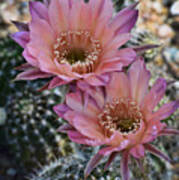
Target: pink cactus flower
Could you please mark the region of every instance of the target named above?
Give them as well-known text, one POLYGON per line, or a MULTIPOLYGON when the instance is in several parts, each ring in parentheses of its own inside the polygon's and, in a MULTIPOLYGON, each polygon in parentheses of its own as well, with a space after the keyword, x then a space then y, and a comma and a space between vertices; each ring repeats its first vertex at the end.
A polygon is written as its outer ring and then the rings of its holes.
POLYGON ((146 69, 145 65, 142 58, 138 58, 130 67, 127 73, 123 72, 115 72, 111 73, 109 83, 105 86, 92 86, 84 81, 78 81, 77 86, 78 86, 77 90, 66 95, 66 99, 65 103, 54 107, 55 112, 61 117, 68 121, 68 125, 64 125, 59 128, 59 132, 66 132, 71 140, 77 143, 92 146, 98 146, 103 145, 103 147, 89 162, 85 171, 85 177, 87 177, 96 166, 103 156, 109 156, 109 159, 104 169, 108 168, 111 163, 119 152, 122 152, 121 167, 121 173, 124 180, 129 180, 129 173, 128 164, 130 156, 132 156, 139 162, 145 155, 146 150, 158 156, 171 163, 172 163, 168 156, 164 154, 152 145, 150 143, 159 136, 168 135, 179 134, 179 131, 168 128, 166 124, 160 121, 171 115, 179 106, 179 101, 171 102, 162 106, 159 110, 154 109, 164 95, 166 88, 166 81, 160 77, 149 91, 149 85, 150 73, 146 69))
POLYGON ((135 24, 138 16, 138 12, 135 8, 137 3, 126 8, 113 16, 114 11, 113 8, 112 0, 90 0, 87 4, 82 0, 44 0, 44 3, 38 2, 30 2, 29 7, 30 5, 31 22, 27 24, 16 22, 12 22, 17 26, 20 31, 12 35, 12 38, 24 48, 23 55, 27 62, 27 63, 18 68, 24 71, 15 78, 18 80, 33 80, 39 78, 46 78, 51 77, 52 79, 48 85, 49 88, 68 83, 74 80, 84 79, 89 83, 93 85, 104 85, 108 79, 107 72, 120 71, 123 66, 128 66, 136 57, 136 52, 131 48, 118 49, 130 39, 130 31, 135 24))

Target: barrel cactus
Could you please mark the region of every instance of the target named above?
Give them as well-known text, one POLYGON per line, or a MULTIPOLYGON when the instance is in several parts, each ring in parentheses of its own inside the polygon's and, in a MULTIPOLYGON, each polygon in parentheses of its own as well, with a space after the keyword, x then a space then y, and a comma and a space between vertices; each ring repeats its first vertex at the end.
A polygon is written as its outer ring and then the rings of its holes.
POLYGON ((23 49, 19 46, 9 38, 0 38, 0 85, 0 100, 1 98, 0 105, 2 106, 6 103, 7 95, 11 92, 15 92, 16 88, 18 89, 18 88, 20 84, 24 84, 23 82, 13 83, 12 82, 12 81, 16 74, 14 67, 18 66, 24 62, 22 55, 21 57, 22 50, 23 49))
MULTIPOLYGON (((51 180, 49 179, 58 180, 67 180, 71 179, 76 180, 83 180, 84 178, 84 168, 86 165, 88 160, 89 160, 91 153, 95 153, 97 149, 98 148, 93 148, 82 146, 75 147, 77 145, 74 145, 74 151, 76 151, 75 153, 70 155, 66 157, 60 158, 57 160, 47 165, 43 166, 40 170, 36 171, 37 172, 36 174, 32 174, 29 178, 31 180, 51 180)), ((91 180, 119 180, 120 178, 119 167, 115 166, 114 166, 107 171, 105 172, 103 169, 104 161, 102 161, 100 166, 96 169, 88 179, 91 180)), ((119 164, 119 157, 117 160, 119 164)))
MULTIPOLYGON (((72 153, 68 156, 59 158, 52 162, 47 164, 36 170, 36 173, 30 175, 27 179, 34 180, 67 180, 71 179, 76 180, 84 180, 84 168, 90 158, 91 154, 95 154, 99 148, 94 148, 88 147, 81 145, 72 145, 74 153, 72 153)), ((131 158, 130 166, 131 172, 131 180, 141 179, 142 180, 156 180, 160 179, 167 180, 171 179, 176 175, 173 171, 172 167, 150 154, 146 158, 141 161, 143 165, 143 169, 139 171, 140 166, 139 166, 138 162, 131 158)), ((120 169, 120 156, 117 157, 108 170, 104 170, 105 163, 105 159, 102 160, 99 165, 86 180, 121 180, 120 169)), ((165 150, 163 151, 168 151, 166 144, 168 144, 166 141, 164 144, 162 143, 159 144, 160 149, 165 150)), ((177 149, 177 145, 170 147, 171 152, 173 148, 177 149)), ((176 142, 176 139, 172 141, 176 142)))
POLYGON ((57 133, 56 128, 60 125, 62 120, 57 118, 52 111, 52 107, 58 102, 62 100, 67 87, 60 88, 53 91, 46 90, 40 93, 30 85, 25 85, 24 87, 15 93, 9 96, 6 108, 7 112, 7 137, 12 153, 16 156, 17 160, 24 169, 26 171, 29 173, 34 168, 54 160, 58 157, 64 155, 68 152, 70 152, 70 148, 68 151, 64 151, 65 147, 66 149, 65 138, 63 138, 57 133))

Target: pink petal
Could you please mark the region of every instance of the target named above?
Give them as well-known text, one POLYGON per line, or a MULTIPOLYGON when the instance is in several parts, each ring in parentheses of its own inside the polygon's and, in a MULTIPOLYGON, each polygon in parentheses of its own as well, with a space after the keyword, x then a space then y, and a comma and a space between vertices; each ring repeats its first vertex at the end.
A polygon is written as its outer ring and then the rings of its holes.
POLYGON ((83 111, 83 101, 81 92, 77 91, 76 93, 70 93, 66 95, 66 102, 68 106, 72 109, 76 111, 81 112, 83 111))
POLYGON ((49 82, 47 83, 41 87, 41 88, 36 91, 41 92, 45 90, 48 90, 49 82))
POLYGON ((11 38, 21 46, 24 48, 25 48, 30 39, 29 36, 29 32, 25 31, 20 31, 22 32, 17 32, 11 35, 11 38))
POLYGON ((104 144, 103 141, 101 141, 90 139, 84 136, 80 133, 74 130, 72 131, 71 129, 69 132, 68 130, 68 135, 71 141, 76 142, 74 143, 82 144, 90 146, 98 146, 104 144))
POLYGON ((57 70, 57 72, 56 72, 59 78, 60 78, 66 81, 71 81, 79 79, 83 77, 83 76, 79 74, 72 71, 72 69, 71 65, 67 64, 60 64, 57 59, 53 59, 55 60, 53 62, 55 63, 57 70))
POLYGON ((39 70, 40 69, 30 69, 17 75, 16 79, 14 80, 34 80, 40 78, 47 78, 53 76, 50 74, 48 74, 39 70))
POLYGON ((126 140, 123 136, 119 131, 115 131, 110 137, 111 138, 107 138, 106 141, 105 139, 106 145, 114 147, 119 147, 120 145, 120 148, 126 148, 128 145, 130 141, 126 140))
POLYGON ((68 0, 69 9, 71 9, 74 3, 73 0, 68 0))
POLYGON ((99 26, 95 29, 94 34, 95 35, 93 35, 95 39, 97 39, 101 42, 102 50, 103 48, 103 53, 107 51, 105 51, 105 47, 106 47, 112 42, 114 43, 110 46, 116 45, 117 47, 119 42, 120 44, 120 42, 116 40, 116 41, 113 39, 118 37, 114 37, 114 30, 113 32, 109 26, 108 27, 108 22, 104 23, 103 21, 103 23, 99 22, 98 25, 99 26))
POLYGON ((58 68, 59 74, 58 76, 62 79, 66 80, 67 81, 71 81, 75 79, 78 79, 80 76, 77 75, 79 74, 72 72, 72 67, 68 64, 60 64, 57 59, 54 60, 57 70, 58 68))
POLYGON ((129 145, 129 141, 128 140, 124 140, 119 143, 118 141, 118 146, 111 146, 104 148, 103 148, 98 152, 101 154, 105 156, 109 155, 114 152, 119 152, 123 150, 129 145))
POLYGON ((82 94, 78 91, 75 93, 73 93, 67 94, 66 98, 66 102, 69 107, 74 110, 81 113, 82 114, 84 114, 90 117, 94 117, 95 118, 99 112, 100 111, 98 107, 96 105, 92 99, 88 99, 88 97, 83 96, 82 98, 82 94))
POLYGON ((162 135, 160 136, 165 135, 179 135, 179 130, 175 129, 171 129, 167 128, 165 129, 164 129, 161 131, 159 135, 162 135))
MULTIPOLYGON (((113 9, 113 4, 111 0, 95 1, 97 0, 90 0, 89 3, 89 7, 92 9, 91 14, 92 18, 91 16, 91 21, 97 25, 101 25, 99 24, 102 23, 106 24, 110 19, 111 17, 112 19, 113 9)), ((93 23, 92 26, 94 26, 93 23)))
POLYGON ((145 150, 143 145, 137 145, 137 146, 133 148, 130 150, 130 154, 131 154, 136 158, 140 158, 144 157, 145 153, 145 150))
POLYGON ((57 130, 58 132, 67 133, 69 131, 74 131, 75 130, 74 127, 69 124, 63 124, 65 125, 61 125, 57 130))
POLYGON ((101 128, 94 120, 87 117, 81 116, 76 116, 76 117, 73 121, 73 123, 75 127, 79 132, 85 136, 87 136, 87 137, 101 141, 104 139, 104 136, 101 128))
POLYGON ((127 66, 136 59, 136 55, 137 56, 135 51, 131 48, 122 48, 124 49, 120 49, 117 53, 116 56, 120 58, 120 61, 124 64, 122 65, 127 66))
POLYGON ((104 171, 106 171, 109 167, 115 158, 118 154, 118 152, 113 152, 109 157, 109 158, 104 168, 104 171))
POLYGON ((59 76, 60 72, 60 68, 59 70, 58 68, 55 64, 51 57, 44 52, 43 54, 43 51, 41 51, 40 53, 39 51, 38 58, 39 68, 43 71, 49 73, 53 73, 53 75, 55 75, 59 76))
POLYGON ((110 27, 116 30, 116 33, 124 33, 128 32, 132 29, 136 22, 138 14, 138 11, 133 9, 133 8, 130 7, 135 7, 136 3, 134 6, 131 6, 124 9, 117 14, 113 19, 110 25, 110 27), (121 32, 120 30, 121 28, 121 32))
POLYGON ((111 77, 109 82, 106 87, 107 101, 112 101, 114 97, 115 98, 119 98, 123 97, 125 98, 129 97, 129 84, 127 76, 126 77, 125 73, 122 73, 121 71, 121 73, 115 72, 116 73, 111 73, 111 77))
POLYGON ((96 102, 101 109, 104 105, 104 101, 105 101, 104 97, 104 93, 102 88, 100 87, 95 87, 91 86, 84 81, 78 81, 77 86, 83 91, 89 94, 96 102))
POLYGON ((104 62, 114 62, 119 61, 124 65, 122 66, 127 66, 133 62, 136 58, 136 53, 133 49, 129 48, 124 48, 122 49, 113 51, 113 52, 106 53, 103 58, 104 58, 103 61, 104 62))
POLYGON ((121 163, 121 171, 122 179, 125 180, 129 180, 129 166, 128 168, 129 157, 130 155, 128 151, 127 150, 123 152, 121 163))
POLYGON ((158 121, 163 120, 168 117, 179 108, 179 100, 177 101, 173 101, 175 102, 168 103, 164 105, 156 112, 151 115, 149 121, 158 121))
POLYGON ((119 48, 123 45, 128 41, 130 40, 131 36, 129 33, 125 33, 125 34, 114 37, 111 41, 112 42, 107 43, 109 44, 105 46, 107 47, 104 47, 104 53, 110 51, 115 50, 113 49, 118 49, 119 48))
POLYGON ((23 55, 24 59, 25 58, 27 62, 33 66, 38 67, 39 65, 38 64, 38 60, 33 56, 32 55, 29 51, 27 47, 25 50, 24 48, 23 55))
POLYGON ((153 139, 156 139, 160 132, 161 131, 165 128, 166 128, 166 124, 164 123, 162 123, 158 121, 159 122, 153 121, 149 121, 147 127, 147 128, 143 136, 143 138, 142 142, 145 143, 151 142, 155 140, 153 139))
MULTIPOLYGON (((113 10, 113 5, 112 1, 108 0, 104 0, 100 2, 98 9, 97 8, 97 2, 94 0, 90 0, 94 2, 91 2, 96 4, 94 5, 96 5, 96 17, 101 17, 105 19, 106 19, 107 22, 112 16, 114 9, 113 10)), ((95 6, 93 6, 93 4, 92 3, 92 7, 93 9, 95 6)))
POLYGON ((95 38, 102 42, 102 45, 106 46, 107 43, 111 41, 113 34, 113 30, 112 32, 108 26, 109 22, 112 17, 113 13, 113 4, 111 0, 95 1, 97 0, 90 0, 89 3, 89 8, 91 9, 90 16, 88 21, 90 22, 90 26, 88 27, 91 27, 92 33, 95 38))
POLYGON ((51 52, 52 53, 50 44, 47 43, 51 43, 53 42, 49 38, 49 41, 47 36, 46 35, 46 40, 42 40, 45 38, 41 37, 35 37, 37 34, 34 36, 32 32, 31 35, 33 40, 31 40, 23 54, 27 61, 34 66, 38 67, 42 70, 41 71, 48 73, 52 73, 56 75, 58 75, 59 71, 53 61, 51 52))
POLYGON ((17 27, 19 31, 29 31, 29 29, 28 24, 20 22, 14 21, 11 22, 17 27))
POLYGON ((122 61, 117 61, 113 62, 106 62, 102 63, 100 67, 96 70, 96 72, 107 73, 112 72, 116 72, 117 71, 118 72, 122 70, 123 66, 124 65, 120 62, 122 61))
POLYGON ((59 86, 64 85, 70 82, 71 81, 65 81, 63 80, 58 77, 54 77, 50 82, 49 87, 47 88, 52 89, 59 86))
POLYGON ((30 11, 32 18, 32 20, 35 20, 37 18, 43 19, 47 21, 48 21, 48 12, 47 8, 43 3, 39 2, 34 2, 30 1, 29 4, 30 11))
POLYGON ((88 162, 88 163, 86 167, 84 172, 85 178, 86 179, 97 165, 99 162, 103 157, 103 156, 98 153, 88 162))
POLYGON ((30 40, 31 46, 31 48, 35 51, 36 49, 36 53, 31 55, 35 55, 35 57, 38 57, 38 53, 42 51, 43 49, 43 53, 47 53, 49 56, 51 53, 52 49, 51 49, 54 44, 56 40, 56 38, 54 32, 51 27, 48 23, 48 22, 42 19, 36 18, 29 24, 30 32, 30 36, 31 42, 30 40))
POLYGON ((49 6, 50 2, 50 0, 43 0, 43 2, 46 6, 47 8, 49 6))
POLYGON ((49 8, 48 15, 49 13, 50 24, 52 25, 53 29, 55 32, 57 36, 58 36, 60 32, 68 30, 69 23, 68 25, 69 17, 69 5, 67 0, 55 0, 51 1, 51 2, 49 6, 49 8))
POLYGON ((138 11, 135 11, 132 17, 131 17, 130 21, 127 22, 117 29, 115 33, 117 34, 121 34, 121 35, 125 33, 130 32, 132 28, 133 28, 137 21, 139 13, 138 11))
MULTIPOLYGON (((66 111, 64 115, 63 114, 63 118, 67 121, 68 121, 69 124, 73 126, 74 126, 73 123, 73 118, 74 120, 76 115, 78 115, 74 112, 76 111, 72 111, 69 107, 70 110, 66 111)), ((60 116, 60 112, 58 112, 59 114, 60 116)))
POLYGON ((153 44, 150 44, 146 45, 134 47, 132 47, 138 54, 142 53, 146 51, 154 48, 158 48, 160 46, 158 45, 153 44))
POLYGON ((91 139, 99 140, 100 141, 104 140, 104 136, 101 128, 97 122, 96 122, 97 120, 84 115, 82 115, 75 111, 69 111, 65 113, 64 118, 66 120, 72 125, 83 135, 91 139))
POLYGON ((166 155, 159 150, 155 148, 155 147, 150 144, 145 144, 146 151, 147 149, 148 151, 162 159, 166 160, 167 161, 171 164, 173 164, 172 160, 166 155))
POLYGON ((133 63, 129 69, 128 75, 129 79, 131 94, 132 98, 140 105, 144 98, 146 94, 148 89, 148 85, 150 77, 150 72, 147 70, 144 62, 143 59, 140 59, 133 63))
POLYGON ((50 64, 50 63, 54 65, 52 66, 55 66, 53 62, 52 61, 52 52, 50 48, 47 43, 38 41, 38 39, 35 39, 35 36, 33 41, 32 39, 28 44, 25 50, 24 51, 25 55, 27 55, 27 57, 24 56, 31 65, 32 63, 36 64, 36 66, 40 67, 40 62, 43 61, 44 63, 44 67, 46 63, 50 64), (45 60, 41 58, 44 57, 45 57, 45 60), (40 44, 43 43, 43 45, 40 44), (40 48, 41 46, 41 50, 40 48))
POLYGON ((111 137, 107 139, 106 140, 106 144, 114 147, 119 147, 120 145, 120 148, 124 149, 125 148, 129 145, 130 141, 124 138, 122 134, 118 131, 115 131, 111 137))
POLYGON ((26 70, 34 67, 32 66, 28 63, 25 63, 15 68, 17 70, 26 70))
POLYGON ((70 29, 74 30, 89 29, 87 28, 91 27, 91 23, 90 19, 91 15, 91 10, 89 5, 83 1, 74 1, 72 4, 72 8, 71 8, 69 21, 70 29))
POLYGON ((107 156, 114 152, 117 152, 122 150, 122 148, 115 147, 110 146, 110 147, 103 148, 99 151, 99 155, 100 154, 104 156, 107 156))
POLYGON ((104 74, 100 75, 92 75, 86 78, 85 79, 86 82, 93 86, 104 86, 108 83, 109 79, 109 74, 104 74))
POLYGON ((53 109, 58 116, 62 118, 63 118, 65 113, 69 110, 71 109, 65 104, 60 104, 55 106, 54 105, 53 109))
POLYGON ((164 96, 167 84, 166 83, 165 79, 161 78, 159 78, 151 89, 149 93, 145 96, 143 103, 143 108, 146 113, 148 112, 152 112, 155 107, 159 102, 163 96, 164 96))

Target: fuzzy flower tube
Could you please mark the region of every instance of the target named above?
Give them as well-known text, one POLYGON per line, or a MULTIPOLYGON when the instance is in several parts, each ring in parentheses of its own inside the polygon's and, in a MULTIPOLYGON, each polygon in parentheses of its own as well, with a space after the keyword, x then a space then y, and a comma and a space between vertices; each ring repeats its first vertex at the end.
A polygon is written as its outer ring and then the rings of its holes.
POLYGON ((166 124, 161 121, 171 115, 179 106, 179 101, 171 102, 162 106, 159 110, 154 110, 154 109, 164 95, 166 88, 166 81, 160 77, 149 91, 149 85, 150 73, 146 69, 144 62, 142 58, 138 58, 130 67, 127 73, 123 72, 115 72, 111 73, 109 83, 105 86, 92 86, 83 81, 79 81, 77 84, 77 91, 67 94, 65 103, 54 107, 55 112, 62 118, 63 118, 69 123, 60 127, 58 131, 67 133, 71 140, 77 143, 92 146, 102 146, 98 153, 89 161, 85 171, 85 177, 87 177, 96 166, 101 159, 105 156, 109 156, 109 159, 106 165, 105 169, 108 168, 111 163, 120 152, 122 153, 121 166, 121 174, 124 180, 129 180, 129 174, 128 163, 131 156, 132 156, 140 163, 140 159, 144 157, 146 150, 162 158, 170 163, 172 163, 168 156, 164 154, 151 144, 149 144, 159 136, 166 135, 178 135, 179 131, 168 128, 166 124))
POLYGON ((124 66, 128 66, 136 57, 136 53, 135 49, 129 48, 118 49, 130 39, 130 31, 135 24, 138 16, 138 12, 135 8, 137 3, 125 8, 114 16, 113 15, 114 12, 112 0, 90 0, 87 4, 82 0, 44 0, 44 3, 38 2, 29 2, 31 21, 27 24, 16 22, 12 22, 17 26, 20 31, 12 35, 11 37, 24 48, 23 55, 27 63, 19 67, 18 69, 24 71, 15 78, 18 80, 32 80, 40 78, 53 78, 48 85, 48 88, 53 88, 60 85, 69 83, 74 80, 84 79, 92 85, 103 85, 107 82, 109 78, 107 74, 114 71, 120 71, 124 66))

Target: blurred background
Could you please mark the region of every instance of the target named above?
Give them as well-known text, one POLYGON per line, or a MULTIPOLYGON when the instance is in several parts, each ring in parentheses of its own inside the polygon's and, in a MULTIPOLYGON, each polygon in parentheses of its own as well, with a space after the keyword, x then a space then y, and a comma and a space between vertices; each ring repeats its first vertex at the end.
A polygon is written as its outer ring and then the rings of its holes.
MULTIPOLYGON (((10 34, 17 31, 16 27, 11 22, 11 20, 21 21, 25 22, 30 20, 27 0, 0 0, 0 180, 23 180, 27 179, 34 180, 82 180, 84 168, 91 155, 97 152, 98 148, 91 148, 71 143, 66 136, 56 132, 56 128, 64 121, 62 119, 58 119, 52 110, 53 106, 63 101, 65 92, 69 89, 66 86, 50 91, 37 92, 38 87, 42 86, 46 81, 22 82, 12 82, 18 72, 13 68, 25 62, 21 55, 22 49, 8 37, 10 34)), ((179 0, 141 0, 139 7, 139 19, 136 26, 132 32, 132 38, 127 44, 128 47, 147 44, 157 44, 161 46, 143 53, 148 68, 152 74, 152 78, 150 84, 152 85, 158 77, 164 77, 168 83, 166 94, 160 105, 169 101, 179 99, 179 0)), ((173 137, 160 137, 154 142, 160 149, 171 157, 175 161, 175 165, 171 166, 150 154, 149 153, 143 161, 144 165, 144 173, 140 172, 140 169, 136 166, 136 162, 132 159, 130 167, 132 180, 179 180, 179 138, 173 137)), ((120 157, 118 157, 107 172, 103 171, 105 159, 95 170, 89 178, 91 180, 121 180, 119 167, 120 157)), ((176 113, 164 121, 170 126, 174 128, 179 128, 179 112, 176 113)), ((116 12, 136 1, 132 0, 113 0, 116 12)))

